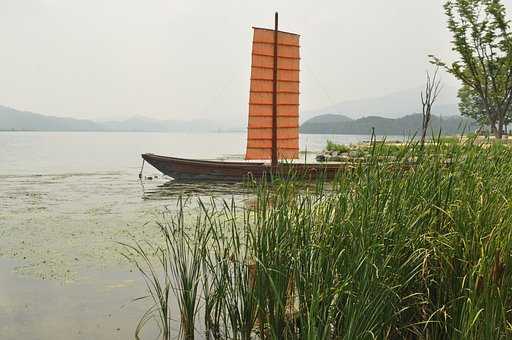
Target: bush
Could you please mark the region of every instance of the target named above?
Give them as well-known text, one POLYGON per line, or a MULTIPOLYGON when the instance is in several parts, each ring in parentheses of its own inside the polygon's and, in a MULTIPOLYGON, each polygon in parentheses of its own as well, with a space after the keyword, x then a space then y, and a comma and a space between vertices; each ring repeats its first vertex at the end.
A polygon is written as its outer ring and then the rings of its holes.
POLYGON ((346 153, 350 151, 350 147, 346 145, 341 144, 337 144, 329 140, 327 140, 327 144, 326 149, 328 151, 335 151, 339 153, 346 153))

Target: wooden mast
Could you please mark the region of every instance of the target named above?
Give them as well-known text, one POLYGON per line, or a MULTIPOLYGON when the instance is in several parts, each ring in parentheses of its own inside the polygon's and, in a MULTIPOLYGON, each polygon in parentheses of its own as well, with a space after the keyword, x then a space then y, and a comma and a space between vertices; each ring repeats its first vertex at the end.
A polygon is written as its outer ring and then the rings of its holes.
POLYGON ((278 57, 278 12, 275 12, 274 42, 274 51, 273 74, 273 80, 272 103, 272 149, 271 166, 276 167, 278 163, 277 140, 277 91, 278 57))

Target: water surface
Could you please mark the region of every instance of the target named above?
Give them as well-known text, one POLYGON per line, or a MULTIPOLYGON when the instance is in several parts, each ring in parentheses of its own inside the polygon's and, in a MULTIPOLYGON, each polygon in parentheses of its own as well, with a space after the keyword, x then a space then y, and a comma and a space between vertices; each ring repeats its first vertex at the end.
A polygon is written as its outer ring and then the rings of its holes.
MULTIPOLYGON (((139 154, 146 152, 189 158, 224 160, 239 160, 243 158, 246 136, 242 133, 222 133, 200 134, 166 133, 30 132, 1 132, 0 137, 0 339, 131 339, 138 318, 148 305, 129 303, 132 299, 144 294, 144 287, 140 277, 120 254, 121 247, 118 242, 128 242, 133 238, 156 241, 158 234, 154 221, 161 219, 162 212, 175 209, 178 196, 183 194, 206 198, 212 195, 220 199, 234 198, 241 204, 250 197, 242 185, 174 182, 146 164, 143 175, 157 178, 139 181, 138 176, 142 161, 139 154)), ((314 158, 315 152, 323 148, 327 139, 342 143, 353 143, 369 139, 369 136, 351 136, 301 135, 301 147, 309 161, 314 158)))

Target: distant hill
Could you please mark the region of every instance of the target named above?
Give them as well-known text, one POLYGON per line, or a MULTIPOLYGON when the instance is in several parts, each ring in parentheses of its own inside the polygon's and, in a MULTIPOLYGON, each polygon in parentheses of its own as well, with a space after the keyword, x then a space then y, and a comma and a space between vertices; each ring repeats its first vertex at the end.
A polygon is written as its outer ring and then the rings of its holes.
MULTIPOLYGON (((354 120, 342 115, 325 114, 315 117, 303 123, 300 128, 300 133, 319 134, 370 134, 374 126, 376 135, 410 135, 417 134, 421 128, 422 114, 414 114, 399 118, 388 118, 373 116, 365 117, 354 120)), ((476 127, 475 121, 458 116, 452 116, 444 117, 433 115, 431 122, 431 129, 437 133, 441 130, 442 134, 456 134, 465 131, 474 131, 476 127)))
POLYGON ((125 120, 102 122, 87 120, 57 117, 39 114, 25 111, 21 111, 0 105, 0 131, 109 131, 158 132, 206 132, 231 131, 234 129, 225 128, 210 121, 204 120, 179 121, 173 120, 158 120, 137 116, 125 120))
MULTIPOLYGON (((301 125, 301 133, 303 130, 308 131, 324 131, 327 127, 331 126, 332 127, 336 127, 341 124, 348 123, 354 120, 344 115, 334 114, 324 114, 312 118, 308 120, 301 125)), ((320 133, 318 132, 305 132, 308 133, 320 133)))
POLYGON ((17 130, 40 131, 103 131, 104 129, 101 125, 92 121, 79 119, 65 118, 43 115, 26 111, 19 111, 15 109, 3 106, 0 106, 0 130, 17 130))
MULTIPOLYGON (((384 96, 354 100, 344 101, 325 107, 317 109, 303 111, 301 116, 302 122, 320 114, 343 114, 353 119, 368 116, 379 116, 389 118, 398 118, 416 112, 421 112, 421 105, 420 94, 423 88, 419 87, 418 88, 410 89, 389 94, 384 96)), ((459 114, 458 105, 457 88, 446 86, 442 90, 433 109, 432 113, 443 116, 459 114)))

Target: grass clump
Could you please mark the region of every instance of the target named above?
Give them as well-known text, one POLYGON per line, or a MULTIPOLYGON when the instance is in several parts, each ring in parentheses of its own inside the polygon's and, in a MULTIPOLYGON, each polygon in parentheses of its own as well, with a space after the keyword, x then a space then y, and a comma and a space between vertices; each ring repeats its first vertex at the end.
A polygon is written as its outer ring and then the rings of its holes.
POLYGON ((342 153, 346 153, 350 151, 351 149, 350 147, 346 145, 340 144, 335 143, 329 140, 327 140, 326 151, 330 152, 335 151, 341 154, 342 153))
MULTIPOLYGON (((426 149, 410 142, 391 163, 378 157, 378 144, 373 144, 369 160, 343 172, 332 182, 308 183, 282 180, 275 183, 261 183, 256 190, 256 203, 250 208, 239 207, 233 202, 202 204, 202 212, 190 225, 185 222, 166 226, 161 231, 167 245, 156 252, 170 260, 159 261, 164 280, 158 275, 146 275, 157 304, 171 303, 152 287, 170 285, 179 301, 181 295, 192 296, 181 307, 177 319, 188 318, 186 322, 180 321, 182 337, 190 339, 195 335, 189 330, 195 314, 195 331, 211 339, 502 339, 512 338, 512 257, 512 151, 499 145, 483 148, 470 143, 446 144, 439 140, 426 149), (198 285, 181 284, 183 278, 198 285), (410 158, 415 158, 414 166, 410 166, 410 158), (185 304, 190 311, 182 312, 185 304)), ((134 259, 145 274, 152 262, 143 254, 135 252, 134 259)), ((171 307, 159 305, 158 312, 171 307)))

